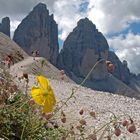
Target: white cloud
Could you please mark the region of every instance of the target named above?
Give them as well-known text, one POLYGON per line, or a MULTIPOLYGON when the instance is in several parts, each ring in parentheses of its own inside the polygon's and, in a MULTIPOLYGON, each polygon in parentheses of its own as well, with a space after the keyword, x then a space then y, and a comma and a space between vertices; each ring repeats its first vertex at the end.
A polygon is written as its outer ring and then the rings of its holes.
POLYGON ((65 39, 67 36, 72 30, 76 25, 78 21, 79 20, 87 15, 85 14, 87 13, 79 12, 80 6, 83 2, 88 1, 86 0, 73 0, 69 1, 65 0, 60 0, 62 1, 56 0, 58 1, 54 2, 54 7, 53 5, 54 13, 54 17, 57 22, 59 26, 58 25, 60 32, 61 30, 61 34, 59 36, 60 39, 65 40, 65 39))
POLYGON ((20 23, 20 21, 15 20, 10 22, 11 29, 12 33, 17 27, 20 23))
POLYGON ((103 21, 103 20, 105 17, 105 15, 103 11, 102 12, 101 3, 102 0, 96 0, 92 1, 94 0, 89 0, 88 13, 87 12, 88 17, 96 26, 100 31, 105 32, 105 25, 103 21))
POLYGON ((89 18, 94 22, 99 29, 101 31, 104 33, 108 33, 117 32, 121 31, 129 27, 130 25, 130 23, 140 21, 140 14, 139 10, 140 6, 140 0, 89 0, 89 4, 90 2, 88 9, 88 13, 87 13, 89 18))
POLYGON ((20 23, 20 21, 16 20, 12 21, 10 23, 11 34, 11 38, 13 38, 14 32, 17 27, 20 23))
POLYGON ((122 35, 109 39, 108 38, 108 42, 110 46, 111 47, 115 50, 118 57, 122 60, 127 60, 128 62, 128 66, 132 72, 136 73, 140 73, 140 33, 139 35, 135 35, 132 33, 127 34, 126 36, 122 36, 122 35))

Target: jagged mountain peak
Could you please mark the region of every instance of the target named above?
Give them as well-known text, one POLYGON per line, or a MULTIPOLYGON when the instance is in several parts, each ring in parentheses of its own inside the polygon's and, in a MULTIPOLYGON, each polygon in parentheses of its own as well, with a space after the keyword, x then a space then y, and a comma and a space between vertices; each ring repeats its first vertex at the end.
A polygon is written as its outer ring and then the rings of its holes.
POLYGON ((0 24, 0 32, 4 33, 5 34, 10 37, 10 21, 9 17, 4 17, 3 19, 2 17, 2 22, 0 24))
POLYGON ((84 26, 88 27, 92 29, 96 29, 96 28, 95 24, 91 23, 93 22, 91 21, 86 17, 84 18, 79 20, 77 24, 78 27, 84 27, 84 26))
MULTIPOLYGON (((96 52, 108 50, 109 48, 108 44, 104 36, 101 32, 99 32, 94 23, 86 17, 87 18, 80 19, 77 23, 77 25, 73 30, 68 36, 64 43, 65 44, 65 42, 71 38, 75 38, 78 41, 84 43, 83 47, 93 48, 97 51, 96 52), (88 45, 85 45, 85 43, 87 44, 88 42, 88 45)), ((66 45, 64 45, 65 48, 66 45)))
POLYGON ((9 17, 5 17, 2 19, 2 23, 4 23, 8 21, 9 23, 10 21, 9 17))
POLYGON ((18 27, 15 31, 13 40, 22 47, 27 53, 31 55, 31 52, 37 49, 40 53, 40 56, 47 58, 51 63, 56 64, 57 57, 59 52, 58 37, 58 26, 55 21, 53 17, 53 13, 52 15, 49 15, 49 12, 46 5, 42 3, 40 3, 34 7, 32 11, 28 14, 28 16, 24 18, 18 27))
POLYGON ((38 3, 33 9, 33 12, 40 12, 38 13, 47 12, 49 15, 49 12, 47 8, 46 4, 42 3, 38 3))
POLYGON ((39 2, 41 3, 39 3, 32 9, 41 9, 39 8, 43 9, 46 9, 46 4, 39 2))

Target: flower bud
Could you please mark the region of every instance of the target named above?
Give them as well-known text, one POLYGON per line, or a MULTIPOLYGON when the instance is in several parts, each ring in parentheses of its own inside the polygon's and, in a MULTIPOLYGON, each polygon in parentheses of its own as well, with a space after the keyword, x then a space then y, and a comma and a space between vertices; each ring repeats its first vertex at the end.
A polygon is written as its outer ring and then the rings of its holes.
POLYGON ((84 110, 82 108, 79 112, 80 115, 83 115, 84 110))
POLYGON ((133 133, 136 131, 136 128, 134 124, 131 124, 127 126, 127 128, 128 132, 133 133))
POLYGON ((79 123, 82 125, 86 125, 86 123, 85 119, 81 119, 80 121, 79 119, 79 123))
POLYGON ((121 131, 120 128, 115 128, 115 132, 114 133, 117 137, 121 135, 121 131))

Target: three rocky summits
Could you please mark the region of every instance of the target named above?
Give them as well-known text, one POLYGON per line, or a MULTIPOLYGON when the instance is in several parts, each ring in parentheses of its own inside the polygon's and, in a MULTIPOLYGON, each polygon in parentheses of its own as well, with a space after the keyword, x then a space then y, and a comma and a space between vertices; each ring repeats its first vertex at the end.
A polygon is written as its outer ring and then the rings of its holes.
MULTIPOLYGON (((109 46, 106 39, 101 32, 99 32, 95 25, 87 18, 82 19, 78 21, 77 26, 73 30, 67 37, 64 43, 63 47, 59 54, 58 35, 58 26, 54 19, 53 14, 49 16, 49 12, 45 4, 40 3, 34 7, 32 11, 28 15, 28 16, 23 19, 15 31, 13 39, 22 49, 30 55, 32 51, 36 49, 40 51, 40 56, 44 57, 54 65, 60 69, 64 69, 66 73, 70 78, 79 83, 84 79, 93 66, 98 60, 102 58, 110 61, 115 65, 115 71, 111 74, 108 73, 105 61, 102 61, 95 69, 87 80, 85 86, 89 87, 93 89, 111 92, 116 93, 127 91, 126 89, 128 89, 130 93, 135 94, 136 92, 140 92, 140 79, 130 72, 127 66, 127 61, 121 62, 114 52, 109 51, 109 46), (135 85, 134 85, 132 81, 135 81, 135 85)), ((10 37, 10 23, 9 18, 5 18, 2 20, 2 24, 0 24, 0 31, 4 33, 10 37)))

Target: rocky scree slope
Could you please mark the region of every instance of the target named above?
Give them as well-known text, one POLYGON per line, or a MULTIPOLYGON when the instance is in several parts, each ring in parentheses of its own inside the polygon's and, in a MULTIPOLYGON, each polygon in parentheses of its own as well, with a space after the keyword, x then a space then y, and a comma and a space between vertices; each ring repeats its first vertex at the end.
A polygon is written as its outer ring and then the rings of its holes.
MULTIPOLYGON (((90 126, 95 126, 93 127, 98 128, 102 126, 109 121, 110 116, 112 115, 109 111, 113 112, 115 115, 120 116, 125 114, 123 113, 130 115, 133 119, 136 126, 137 132, 137 134, 131 134, 127 132, 125 133, 127 134, 121 134, 120 138, 124 138, 124 135, 127 135, 127 140, 139 140, 140 136, 140 101, 133 98, 129 98, 124 96, 103 92, 95 91, 85 87, 82 87, 76 84, 70 82, 66 82, 58 79, 53 79, 50 77, 50 82, 56 96, 58 102, 63 99, 69 97, 71 93, 73 88, 75 88, 79 87, 76 93, 75 94, 75 98, 73 98, 68 102, 67 106, 64 107, 63 110, 65 112, 67 120, 65 124, 62 124, 64 126, 69 127, 71 123, 76 125, 76 122, 82 117, 79 115, 79 111, 82 107, 83 108, 85 117, 86 116, 88 116, 90 110, 91 110, 95 111, 97 115, 96 119, 90 118, 86 119, 87 123, 86 127, 90 132, 90 126)), ((27 67, 25 68, 29 74, 29 81, 28 94, 31 95, 31 90, 32 86, 36 84, 36 76, 32 73, 30 73, 30 69, 27 68, 29 68, 37 61, 41 60, 43 58, 37 58, 37 60, 36 61, 31 57, 28 58, 18 63, 11 67, 11 73, 15 78, 15 80, 23 90, 24 92, 25 88, 24 85, 25 87, 24 81, 23 83, 18 81, 18 77, 19 76, 15 77, 15 74, 21 74, 21 68, 20 70, 21 65, 27 67)), ((117 140, 118 138, 114 136, 112 139, 117 140)), ((61 125, 61 122, 59 122, 60 124, 61 125)), ((53 71, 48 71, 51 72, 53 71)))
POLYGON ((0 32, 0 61, 2 65, 2 61, 3 62, 6 55, 10 55, 9 54, 13 56, 14 60, 15 63, 20 61, 29 56, 28 55, 28 54, 23 51, 21 47, 20 47, 6 35, 0 32))

